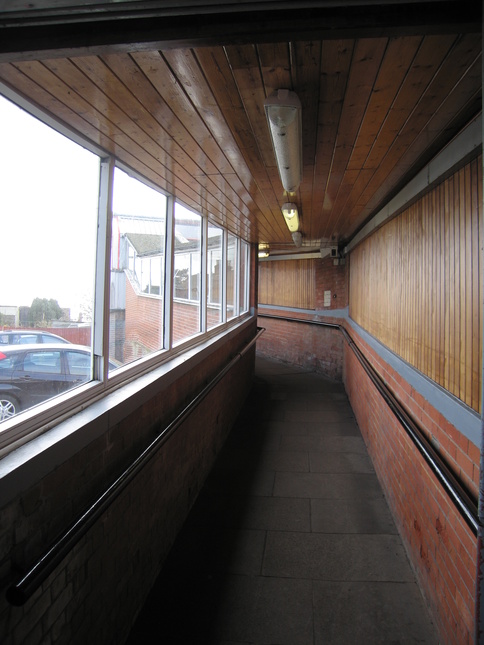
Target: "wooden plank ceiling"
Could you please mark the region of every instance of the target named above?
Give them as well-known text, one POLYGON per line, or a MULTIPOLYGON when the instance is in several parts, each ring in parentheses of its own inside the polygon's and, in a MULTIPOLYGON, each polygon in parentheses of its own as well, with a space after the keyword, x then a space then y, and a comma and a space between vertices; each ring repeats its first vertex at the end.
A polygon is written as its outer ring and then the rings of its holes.
POLYGON ((324 244, 346 243, 413 175, 481 109, 481 33, 477 30, 413 30, 400 33, 395 29, 375 35, 364 30, 319 37, 309 32, 306 37, 280 39, 258 33, 256 41, 220 35, 208 44, 157 46, 91 47, 68 52, 51 50, 26 56, 24 51, 1 55, 0 80, 8 86, 178 199, 251 242, 265 242, 278 249, 295 249, 279 208, 287 200, 278 175, 263 106, 264 99, 276 89, 287 88, 297 92, 303 107, 303 181, 297 193, 289 198, 299 206, 304 250, 324 244))

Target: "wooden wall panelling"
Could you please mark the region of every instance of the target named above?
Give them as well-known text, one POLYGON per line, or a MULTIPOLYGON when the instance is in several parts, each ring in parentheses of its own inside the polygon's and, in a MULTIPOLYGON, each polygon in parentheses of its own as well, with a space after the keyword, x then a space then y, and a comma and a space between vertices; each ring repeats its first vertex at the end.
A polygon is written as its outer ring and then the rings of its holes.
POLYGON ((315 269, 314 260, 289 260, 287 261, 268 261, 259 263, 259 303, 263 304, 283 306, 307 309, 314 309, 316 296, 315 269))
POLYGON ((482 331, 482 247, 483 233, 481 223, 482 185, 482 161, 480 157, 471 161, 362 243, 351 253, 350 290, 350 315, 374 336, 420 371, 477 411, 481 405, 482 331))
POLYGON ((463 169, 458 172, 459 190, 459 247, 455 250, 459 258, 460 289, 459 291, 460 301, 459 312, 460 310, 459 331, 460 342, 459 353, 459 361, 460 367, 459 371, 460 381, 460 385, 459 390, 455 393, 464 401, 466 401, 466 374, 465 367, 467 363, 466 326, 467 311, 466 290, 466 214, 465 210, 466 202, 465 170, 463 169))
POLYGON ((444 372, 443 387, 450 391, 450 376, 453 366, 451 368, 451 311, 453 317, 454 305, 453 291, 450 287, 454 282, 454 268, 449 259, 449 250, 453 244, 453 227, 451 224, 453 217, 450 206, 452 198, 452 190, 450 180, 444 183, 444 207, 443 211, 445 232, 444 236, 443 255, 442 253, 445 268, 443 285, 442 286, 445 293, 445 285, 448 285, 448 291, 444 300, 444 372))
MULTIPOLYGON (((484 228, 482 225, 482 213, 479 213, 483 203, 482 168, 478 160, 474 166, 474 172, 476 176, 472 183, 474 188, 473 197, 472 226, 472 238, 473 244, 472 248, 473 264, 473 296, 472 300, 474 308, 473 311, 473 337, 479 348, 483 348, 484 344, 483 331, 484 321, 482 320, 483 310, 480 303, 484 301, 483 297, 484 283, 483 272, 484 274, 483 260, 484 238, 484 228)), ((481 397, 481 391, 479 386, 483 368, 482 361, 483 356, 481 351, 477 356, 475 352, 473 354, 473 399, 476 403, 471 406, 475 409, 479 408, 478 403, 481 397)))
POLYGON ((461 307, 460 298, 460 256, 456 251, 460 245, 459 187, 458 174, 452 178, 453 190, 453 234, 454 232, 453 246, 450 250, 449 261, 453 263, 454 269, 454 283, 449 286, 454 287, 453 300, 453 310, 451 335, 452 337, 452 348, 453 370, 450 377, 449 388, 454 393, 456 389, 459 397, 460 379, 460 365, 459 360, 461 348, 460 347, 460 335, 458 332, 460 324, 461 307))

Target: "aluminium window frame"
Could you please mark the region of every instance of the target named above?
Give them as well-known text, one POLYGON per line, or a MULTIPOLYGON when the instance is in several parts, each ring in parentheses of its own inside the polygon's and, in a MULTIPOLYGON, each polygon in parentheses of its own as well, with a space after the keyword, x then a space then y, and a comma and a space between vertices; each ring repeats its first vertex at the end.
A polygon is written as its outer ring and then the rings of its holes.
MULTIPOLYGON (((238 247, 241 243, 241 239, 216 222, 223 234, 222 247, 222 320, 207 331, 207 285, 208 215, 198 213, 178 199, 179 203, 201 217, 200 332, 189 338, 173 345, 173 293, 175 206, 175 198, 88 140, 68 129, 5 86, 0 81, 0 93, 7 99, 60 134, 99 157, 98 232, 96 242, 94 297, 93 307, 92 340, 93 371, 91 380, 77 387, 2 422, 0 426, 0 458, 5 455, 58 425, 115 390, 152 371, 180 354, 188 351, 221 333, 228 332, 243 320, 238 311, 238 298, 234 297, 237 314, 227 319, 227 247, 229 234, 234 236, 238 247), (167 199, 165 248, 163 329, 160 341, 161 349, 121 367, 109 375, 109 297, 110 289, 114 172, 116 166, 148 186, 165 195, 167 199)), ((242 317, 250 317, 249 309, 242 317)))

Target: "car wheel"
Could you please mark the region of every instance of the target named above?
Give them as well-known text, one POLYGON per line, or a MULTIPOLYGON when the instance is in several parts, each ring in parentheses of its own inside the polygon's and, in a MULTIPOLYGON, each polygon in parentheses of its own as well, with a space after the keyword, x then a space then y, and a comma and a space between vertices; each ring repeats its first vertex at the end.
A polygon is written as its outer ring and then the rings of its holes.
POLYGON ((20 411, 20 407, 18 401, 13 397, 2 395, 0 395, 0 422, 8 419, 12 417, 20 411))

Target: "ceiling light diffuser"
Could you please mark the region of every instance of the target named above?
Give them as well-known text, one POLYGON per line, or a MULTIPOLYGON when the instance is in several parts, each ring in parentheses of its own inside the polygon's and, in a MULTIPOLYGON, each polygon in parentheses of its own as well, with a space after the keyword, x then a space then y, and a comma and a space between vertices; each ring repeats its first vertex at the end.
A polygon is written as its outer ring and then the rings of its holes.
POLYGON ((295 93, 289 90, 281 89, 276 92, 265 100, 264 105, 265 110, 282 185, 287 192, 295 192, 302 181, 302 137, 301 104, 299 99, 295 93))
POLYGON ((298 210, 296 204, 292 203, 286 203, 282 206, 281 210, 289 230, 292 233, 298 231, 299 227, 299 217, 298 210))

